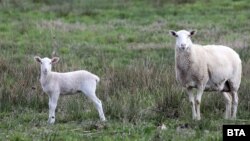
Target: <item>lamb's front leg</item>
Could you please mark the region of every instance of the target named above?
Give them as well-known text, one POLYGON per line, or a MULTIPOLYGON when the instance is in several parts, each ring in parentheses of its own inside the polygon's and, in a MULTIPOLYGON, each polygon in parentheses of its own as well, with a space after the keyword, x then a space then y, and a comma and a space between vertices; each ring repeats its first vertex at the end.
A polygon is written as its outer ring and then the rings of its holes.
POLYGON ((192 92, 192 88, 187 88, 187 93, 189 97, 189 100, 191 104, 192 112, 192 118, 195 119, 197 118, 197 115, 195 107, 195 101, 194 96, 192 92))
POLYGON ((50 94, 49 97, 49 114, 48 123, 50 124, 54 124, 55 120, 55 110, 57 106, 57 102, 59 97, 59 93, 52 93, 54 94, 50 94))

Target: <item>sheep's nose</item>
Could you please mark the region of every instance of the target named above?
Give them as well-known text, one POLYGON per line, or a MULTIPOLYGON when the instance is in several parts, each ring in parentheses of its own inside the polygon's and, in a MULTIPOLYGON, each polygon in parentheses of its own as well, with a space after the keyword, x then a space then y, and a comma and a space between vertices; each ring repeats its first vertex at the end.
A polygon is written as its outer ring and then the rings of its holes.
POLYGON ((180 47, 183 51, 186 47, 186 44, 181 44, 180 47))
POLYGON ((46 69, 44 69, 43 72, 46 76, 48 72, 48 70, 46 69))

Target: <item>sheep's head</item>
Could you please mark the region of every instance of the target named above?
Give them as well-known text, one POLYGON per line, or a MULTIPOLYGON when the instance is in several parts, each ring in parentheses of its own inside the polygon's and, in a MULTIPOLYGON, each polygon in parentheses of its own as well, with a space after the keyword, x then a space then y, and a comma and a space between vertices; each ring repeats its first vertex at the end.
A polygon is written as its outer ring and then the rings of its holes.
POLYGON ((191 36, 192 36, 197 32, 195 31, 190 31, 190 32, 185 30, 181 30, 177 32, 176 31, 172 31, 172 30, 168 32, 173 36, 176 37, 176 46, 178 49, 185 50, 189 48, 191 46, 192 46, 191 36))
POLYGON ((59 58, 58 57, 54 57, 51 59, 50 59, 46 57, 41 59, 39 56, 35 56, 34 58, 36 62, 40 63, 41 67, 41 73, 45 75, 47 75, 47 73, 51 71, 52 67, 52 64, 54 64, 58 62, 59 60, 59 58))

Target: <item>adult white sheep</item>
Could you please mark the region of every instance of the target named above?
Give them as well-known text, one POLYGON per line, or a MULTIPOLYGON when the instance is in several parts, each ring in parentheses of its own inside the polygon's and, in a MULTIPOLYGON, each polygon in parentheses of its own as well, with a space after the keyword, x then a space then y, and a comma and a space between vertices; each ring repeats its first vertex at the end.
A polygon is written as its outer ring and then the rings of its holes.
POLYGON ((238 54, 232 49, 228 47, 219 45, 208 45, 204 46, 195 44, 192 43, 191 38, 196 32, 192 31, 181 30, 177 32, 175 31, 170 31, 170 34, 176 37, 175 60, 175 64, 176 78, 178 82, 182 86, 186 88, 192 107, 192 115, 193 119, 200 120, 200 106, 202 95, 204 91, 217 91, 222 92, 223 96, 225 97, 226 103, 225 119, 236 118, 237 109, 238 103, 238 96, 237 92, 239 88, 241 80, 241 73, 242 69, 241 60, 238 54), (193 95, 192 88, 197 88, 197 95, 195 96, 193 95), (233 112, 231 112, 232 103, 233 105, 233 112))
POLYGON ((76 71, 63 73, 55 72, 51 71, 52 65, 53 64, 57 63, 60 59, 57 57, 53 57, 52 59, 46 58, 41 59, 39 56, 35 56, 37 57, 34 57, 35 61, 39 62, 41 67, 41 72, 40 81, 43 91, 48 94, 49 98, 49 117, 48 122, 52 125, 55 121, 55 111, 57 104, 58 99, 60 94, 73 94, 77 92, 81 92, 85 94, 88 98, 94 102, 95 106, 98 111, 100 119, 105 122, 105 117, 104 115, 101 101, 97 98, 95 91, 96 91, 96 86, 99 81, 99 77, 87 71, 83 70, 76 71))

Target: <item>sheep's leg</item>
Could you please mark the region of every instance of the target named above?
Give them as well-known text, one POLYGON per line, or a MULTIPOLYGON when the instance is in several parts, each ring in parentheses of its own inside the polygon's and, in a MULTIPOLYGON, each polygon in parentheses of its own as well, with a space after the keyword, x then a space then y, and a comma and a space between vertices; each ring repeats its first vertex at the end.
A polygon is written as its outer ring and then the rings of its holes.
POLYGON ((236 119, 237 110, 238 104, 238 93, 234 91, 233 90, 232 95, 233 109, 232 119, 236 119))
POLYGON ((205 88, 202 87, 198 88, 198 89, 196 97, 196 102, 195 100, 196 108, 197 116, 197 120, 200 120, 201 119, 200 112, 200 108, 201 100, 203 93, 204 89, 205 88))
POLYGON ((187 88, 187 92, 189 97, 189 100, 191 104, 192 112, 192 118, 195 119, 197 118, 197 115, 195 107, 195 101, 194 96, 192 92, 192 89, 191 88, 187 88))
POLYGON ((57 102, 59 97, 59 93, 57 94, 51 94, 49 98, 49 117, 48 122, 49 124, 53 124, 55 121, 55 110, 57 106, 57 102))
POLYGON ((93 101, 94 104, 96 109, 97 109, 97 110, 99 114, 99 118, 100 116, 101 121, 105 121, 106 119, 104 115, 103 108, 102 107, 102 103, 99 98, 97 98, 95 94, 93 94, 89 96, 89 98, 92 102, 93 101))
POLYGON ((230 93, 224 92, 223 91, 223 95, 225 99, 226 110, 225 113, 225 119, 230 119, 231 117, 231 111, 232 101, 232 97, 230 93))

